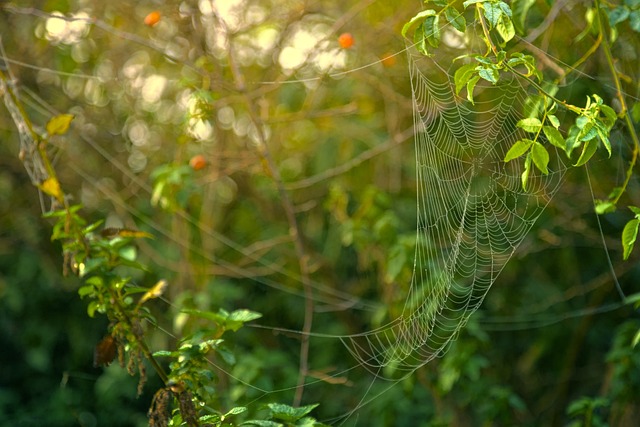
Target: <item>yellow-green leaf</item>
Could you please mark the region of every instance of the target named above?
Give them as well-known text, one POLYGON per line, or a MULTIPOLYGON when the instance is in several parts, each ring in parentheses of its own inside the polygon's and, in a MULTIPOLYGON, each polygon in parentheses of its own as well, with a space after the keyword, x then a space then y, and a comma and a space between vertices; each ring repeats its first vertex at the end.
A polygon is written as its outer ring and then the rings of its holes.
POLYGON ((541 129, 542 125, 541 121, 537 118, 533 117, 529 118, 528 118, 520 120, 517 124, 517 126, 530 133, 537 133, 541 129))
POLYGON ((68 130, 72 120, 75 116, 71 114, 61 114, 50 119, 46 126, 47 133, 50 135, 61 135, 65 134, 68 130))
POLYGON ((550 126, 544 126, 543 131, 549 142, 554 146, 563 150, 567 149, 566 148, 566 143, 560 132, 557 128, 550 126))
POLYGON ((594 138, 586 142, 583 147, 581 154, 578 160, 574 166, 578 167, 584 165, 595 153, 597 149, 598 144, 598 140, 594 138))
POLYGON ((39 187, 42 191, 48 195, 53 197, 62 203, 64 199, 64 195, 58 180, 54 177, 48 178, 39 185, 39 187))
POLYGON ((634 246, 637 237, 640 220, 636 218, 634 218, 627 223, 624 228, 622 234, 623 257, 624 261, 628 259, 634 246))
POLYGON ((139 306, 150 299, 158 298, 163 294, 166 289, 168 285, 165 280, 160 280, 140 298, 139 306))
POLYGON ((515 142, 505 155, 504 162, 508 162, 521 156, 525 154, 530 148, 534 141, 527 139, 522 139, 515 142))
POLYGON ((533 145, 531 153, 533 161, 536 166, 540 171, 546 175, 548 172, 547 166, 549 162, 549 155, 546 149, 543 145, 536 141, 533 145))

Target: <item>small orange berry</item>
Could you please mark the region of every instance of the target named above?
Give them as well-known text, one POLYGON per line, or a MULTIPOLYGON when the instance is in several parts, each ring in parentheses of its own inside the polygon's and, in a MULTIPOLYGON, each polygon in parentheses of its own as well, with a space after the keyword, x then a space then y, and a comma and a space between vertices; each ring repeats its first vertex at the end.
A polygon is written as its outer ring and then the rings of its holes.
POLYGON ((160 20, 161 16, 160 12, 156 11, 153 11, 148 14, 144 19, 144 24, 150 27, 152 27, 156 25, 160 20))
POLYGON ((351 33, 342 33, 338 38, 338 42, 341 48, 344 49, 348 49, 352 47, 354 43, 354 38, 351 33))
POLYGON ((383 56, 381 60, 383 66, 387 67, 391 67, 395 65, 396 63, 396 57, 392 54, 387 54, 383 56))
POLYGON ((194 156, 190 159, 189 164, 193 170, 197 171, 202 169, 207 166, 207 162, 204 156, 200 154, 194 156))

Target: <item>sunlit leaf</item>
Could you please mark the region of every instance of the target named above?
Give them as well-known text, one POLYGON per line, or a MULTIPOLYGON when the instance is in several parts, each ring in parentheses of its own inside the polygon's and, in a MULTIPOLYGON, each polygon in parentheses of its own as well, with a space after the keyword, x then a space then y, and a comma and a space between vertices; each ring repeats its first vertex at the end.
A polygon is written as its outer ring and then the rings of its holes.
POLYGON ((505 155, 504 162, 508 162, 521 156, 525 154, 530 148, 535 141, 528 139, 522 139, 515 142, 508 151, 505 155))
POLYGON ((548 172, 549 155, 546 149, 543 145, 538 142, 534 142, 531 153, 533 161, 537 168, 546 175, 548 172))
POLYGON ((53 197, 62 203, 64 199, 64 195, 58 180, 54 177, 49 177, 40 184, 39 187, 43 192, 52 197, 53 197))
POLYGON ((468 81, 466 86, 467 88, 467 100, 472 104, 474 104, 473 95, 474 89, 476 85, 480 79, 480 75, 477 75, 472 78, 468 81))
POLYGON ((160 297, 166 289, 168 285, 166 280, 160 280, 140 298, 139 304, 142 304, 148 300, 160 297))
POLYGON ((580 156, 578 160, 574 166, 578 167, 583 165, 590 160, 590 159, 595 153, 597 149, 598 145, 598 139, 591 139, 583 145, 583 148, 580 156))
POLYGON ((509 41, 515 37, 515 29, 513 24, 510 18, 506 14, 502 14, 495 26, 496 30, 501 37, 505 43, 509 41))
POLYGON ((626 260, 628 259, 634 247, 637 236, 640 223, 640 219, 635 218, 626 223, 624 228, 622 234, 623 259, 626 260))
POLYGON ((411 28, 412 28, 426 19, 427 17, 436 15, 435 10, 426 10, 419 13, 412 18, 403 27, 401 31, 402 36, 405 37, 411 28))
POLYGON ((61 114, 50 119, 46 126, 47 133, 50 135, 61 135, 65 134, 68 130, 70 126, 71 122, 75 116, 71 114, 61 114))
POLYGON ((531 158, 530 154, 526 157, 525 161, 525 165, 523 173, 521 175, 521 179, 523 190, 527 190, 528 179, 529 177, 531 166, 531 158))
POLYGON ((530 133, 535 133, 539 132, 542 126, 541 121, 537 118, 534 117, 530 118, 526 118, 518 121, 517 126, 530 133))
POLYGON ((473 76, 477 74, 476 68, 478 64, 472 63, 463 65, 456 70, 454 74, 454 81, 456 90, 456 94, 459 94, 462 89, 470 80, 473 76))
POLYGON ((596 201, 595 208, 596 213, 600 215, 613 212, 616 210, 616 206, 613 202, 606 200, 608 201, 596 201))
POLYGON ((566 142, 563 137, 560 131, 553 127, 549 126, 543 126, 543 132, 547 138, 550 143, 554 146, 563 150, 565 150, 566 146, 566 142))

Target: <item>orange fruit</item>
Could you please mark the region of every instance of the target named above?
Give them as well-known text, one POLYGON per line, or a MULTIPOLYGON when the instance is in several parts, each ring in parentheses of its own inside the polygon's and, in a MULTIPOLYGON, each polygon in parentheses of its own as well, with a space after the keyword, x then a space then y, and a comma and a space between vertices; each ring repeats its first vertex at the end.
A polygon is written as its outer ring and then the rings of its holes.
POLYGON ((156 11, 153 11, 148 14, 144 19, 144 24, 150 27, 152 27, 156 25, 160 20, 161 16, 160 12, 156 11))
POLYGON ((207 166, 207 162, 204 156, 200 154, 194 156, 190 159, 189 164, 193 170, 197 171, 202 169, 207 166))
POLYGON ((396 58, 393 54, 389 53, 385 55, 384 55, 381 60, 383 66, 387 67, 391 67, 395 65, 396 63, 396 58))
POLYGON ((350 33, 342 33, 338 38, 338 42, 341 48, 344 49, 348 49, 352 47, 354 43, 354 38, 352 34, 350 33))

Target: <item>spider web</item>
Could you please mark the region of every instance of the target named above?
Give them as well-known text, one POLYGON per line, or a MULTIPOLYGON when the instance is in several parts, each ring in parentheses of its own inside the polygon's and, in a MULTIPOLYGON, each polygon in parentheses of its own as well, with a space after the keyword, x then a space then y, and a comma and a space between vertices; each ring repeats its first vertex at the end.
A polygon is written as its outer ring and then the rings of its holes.
POLYGON ((443 356, 451 343, 481 303, 498 276, 558 189, 567 168, 553 148, 542 139, 551 152, 549 172, 546 176, 532 166, 526 190, 523 190, 521 176, 524 169, 524 158, 504 163, 505 154, 515 141, 528 136, 516 125, 523 115, 527 90, 517 81, 504 74, 497 86, 478 84, 474 94, 474 105, 464 99, 465 91, 456 96, 452 74, 439 66, 434 59, 416 54, 409 54, 409 60, 414 116, 417 184, 417 240, 411 286, 401 316, 383 327, 376 330, 342 339, 349 350, 363 365, 375 372, 387 366, 392 372, 409 373, 437 357, 443 356))

